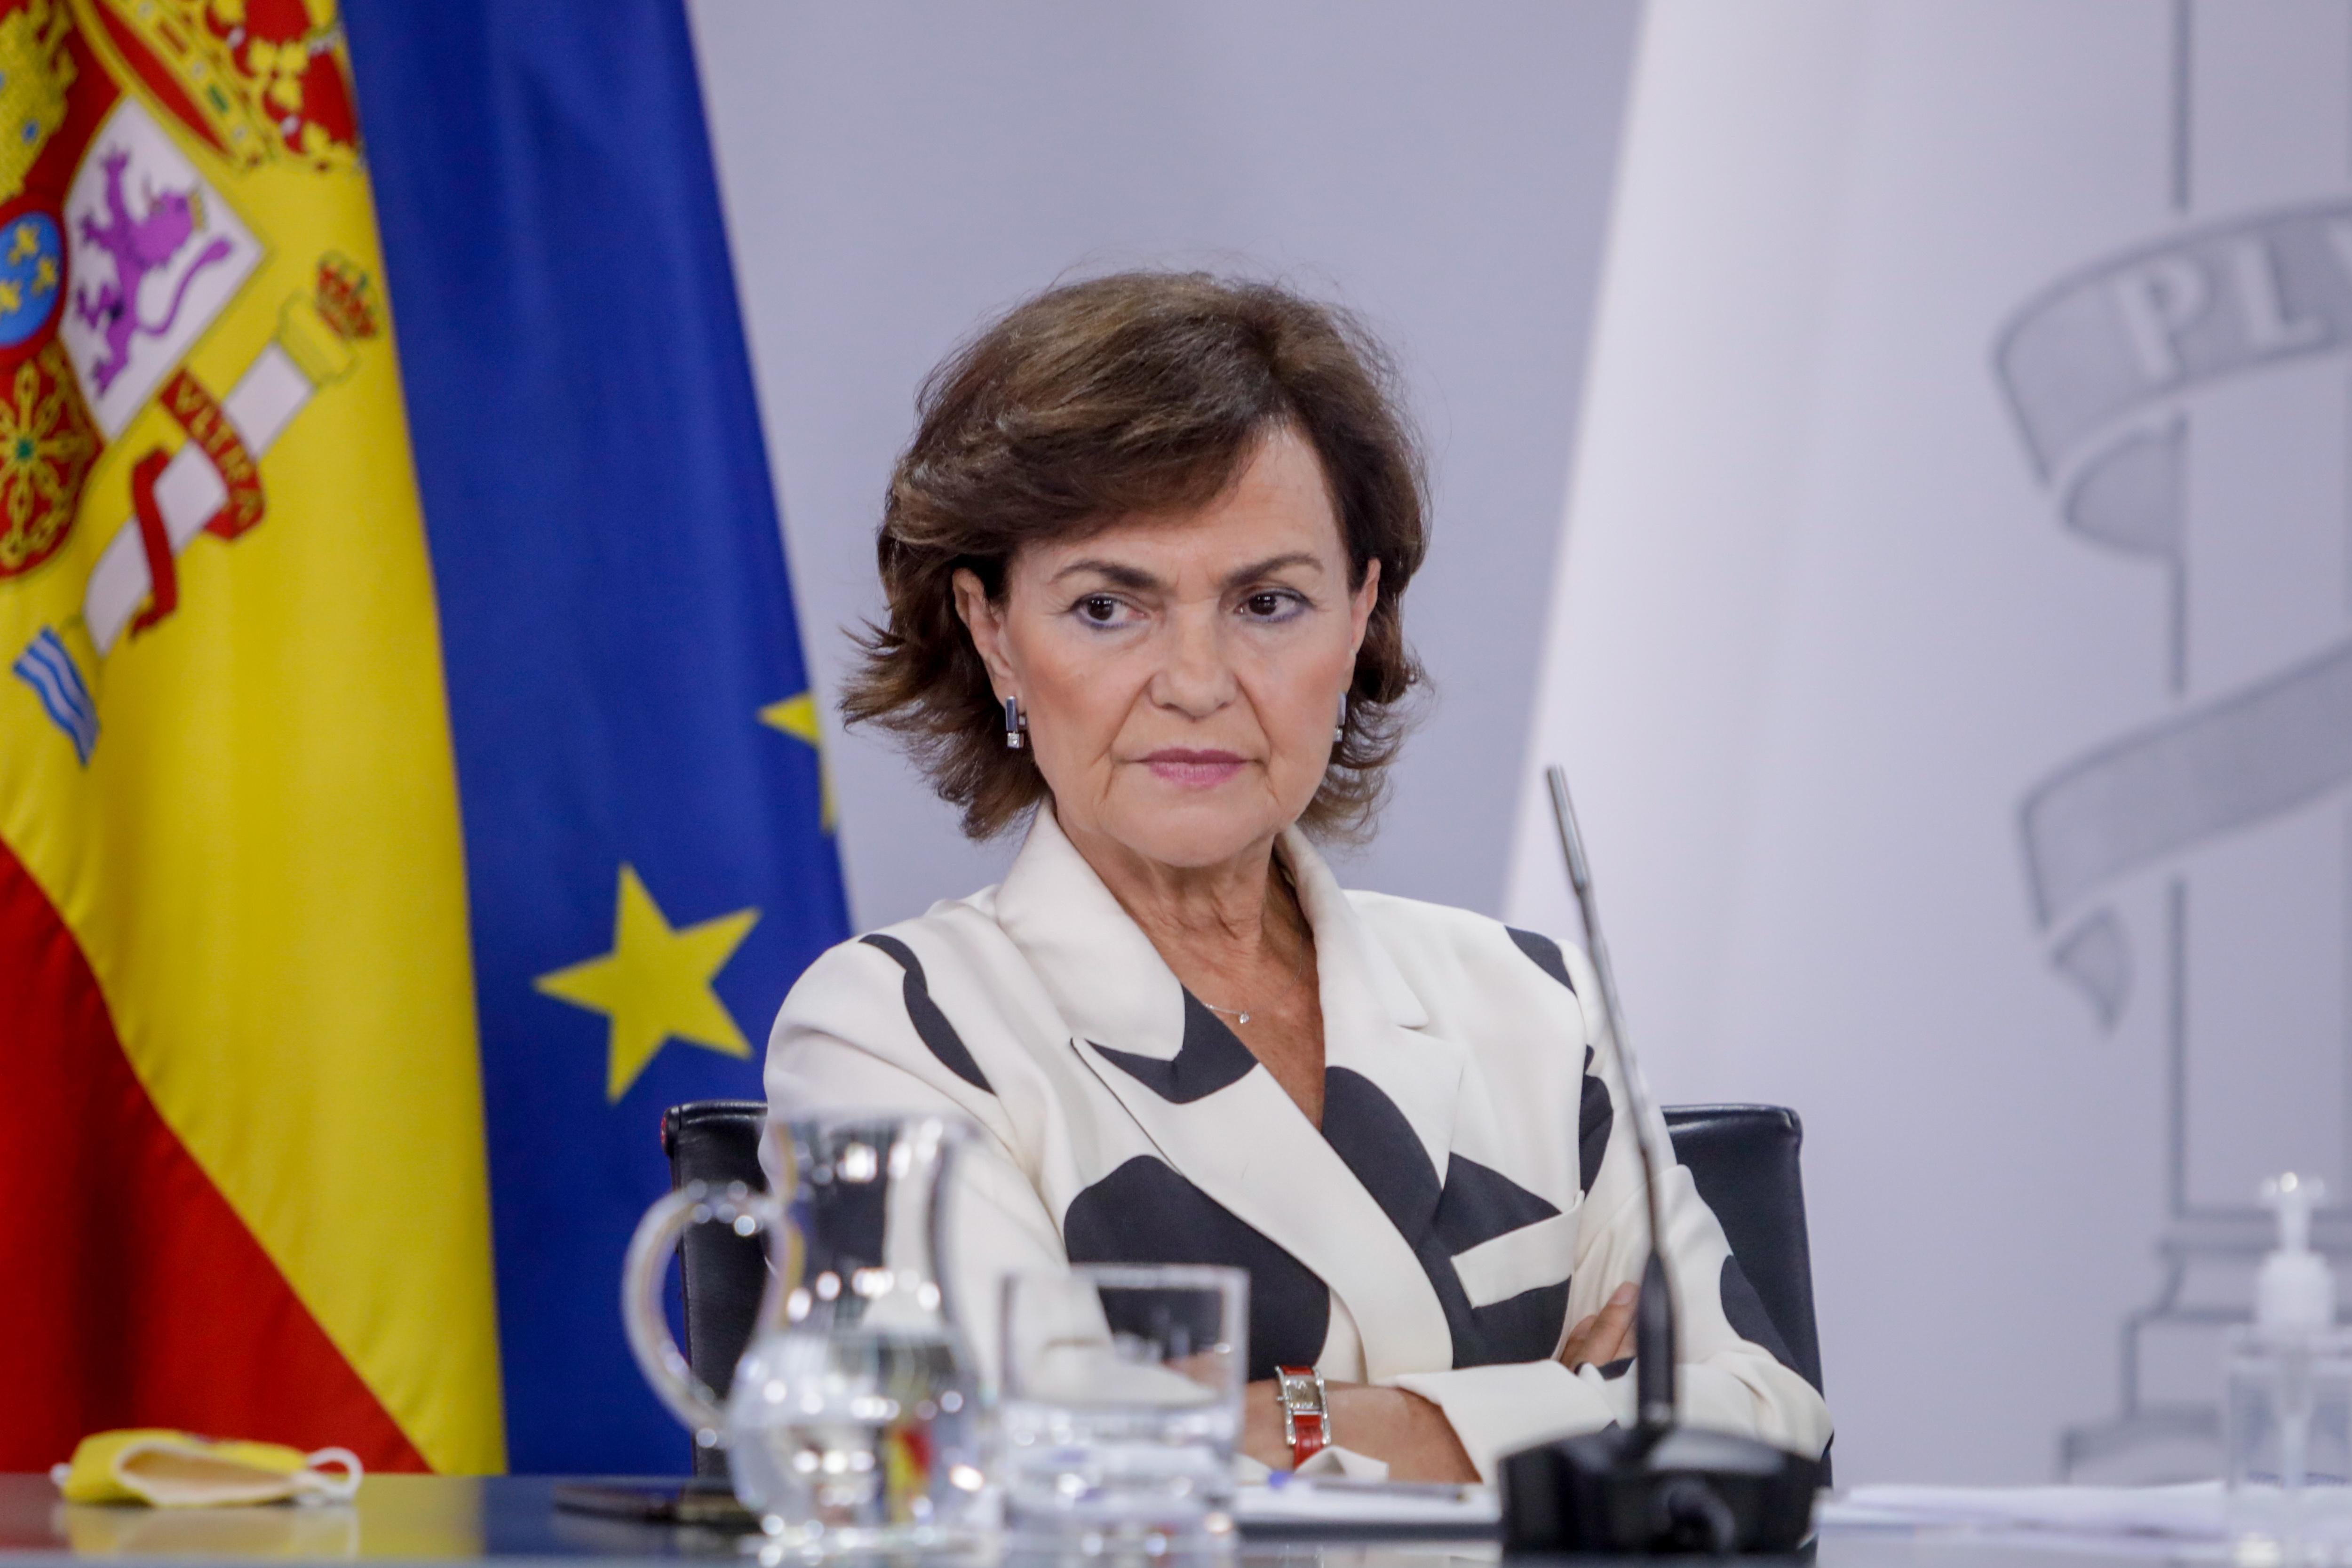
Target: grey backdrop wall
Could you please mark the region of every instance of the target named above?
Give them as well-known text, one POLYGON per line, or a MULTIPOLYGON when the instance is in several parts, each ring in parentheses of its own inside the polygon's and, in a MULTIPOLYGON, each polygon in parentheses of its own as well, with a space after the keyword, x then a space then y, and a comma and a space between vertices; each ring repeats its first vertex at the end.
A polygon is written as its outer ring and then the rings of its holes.
MULTIPOLYGON (((2328 1183, 2315 1244, 2352 1261, 2352 7, 2343 3, 2116 5, 2099 0, 1786 0, 1766 7, 1654 0, 1633 90, 1535 753, 1570 765, 1646 1073, 1663 1099, 1759 1099, 1802 1109, 1813 1263, 1842 1482, 2194 1479, 2220 1470, 2221 1335, 2274 1231, 2257 1183, 2284 1170, 2328 1183)), ((1512 914, 1541 928, 1569 909, 1547 809, 1529 776, 1512 914)))
MULTIPOLYGON (((1003 0, 984 5, 690 0, 719 175, 811 667, 828 715, 851 649, 841 629, 877 612, 870 544, 887 468, 912 426, 912 393, 922 374, 985 317, 1071 270, 1170 263, 1271 272, 1362 311, 1402 357, 1432 454, 1437 543, 1408 601, 1408 626, 1439 688, 1425 726, 1401 765, 1382 836, 1347 869, 1355 884, 1498 911, 1636 15, 1633 0, 1446 5, 1211 0, 1110 7, 1072 0, 1003 0)), ((831 727, 826 737, 854 919, 870 928, 995 879, 1010 847, 973 847, 887 741, 831 727)))

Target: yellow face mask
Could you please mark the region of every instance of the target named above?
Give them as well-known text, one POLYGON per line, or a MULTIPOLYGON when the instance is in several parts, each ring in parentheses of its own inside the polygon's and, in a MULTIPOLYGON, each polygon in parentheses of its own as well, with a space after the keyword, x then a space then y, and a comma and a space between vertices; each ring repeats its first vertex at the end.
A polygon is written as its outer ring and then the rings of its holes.
POLYGON ((238 1440, 215 1440, 164 1429, 128 1429, 95 1434, 80 1441, 70 1462, 55 1468, 51 1475, 66 1501, 88 1503, 142 1502, 159 1507, 202 1507, 299 1501, 342 1501, 355 1495, 363 1474, 360 1460, 347 1449, 329 1448, 308 1454, 286 1446, 238 1440), (327 1473, 320 1466, 334 1467, 341 1474, 327 1473))

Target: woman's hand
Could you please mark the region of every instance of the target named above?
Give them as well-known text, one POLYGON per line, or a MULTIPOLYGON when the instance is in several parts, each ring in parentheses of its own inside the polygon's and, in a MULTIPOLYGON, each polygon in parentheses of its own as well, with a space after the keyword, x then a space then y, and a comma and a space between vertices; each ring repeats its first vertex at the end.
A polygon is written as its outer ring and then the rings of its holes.
MULTIPOLYGON (((1477 1472, 1440 1406, 1406 1390, 1327 1382, 1332 1444, 1387 1462, 1391 1480, 1475 1482, 1477 1472)), ((1283 1436, 1283 1415, 1275 1381, 1261 1381, 1246 1386, 1242 1450, 1280 1471, 1292 1468, 1292 1453, 1283 1436)))
POLYGON ((1639 1289, 1631 1281, 1619 1286, 1599 1312, 1586 1317, 1572 1328, 1556 1358, 1572 1370, 1587 1363, 1603 1365, 1632 1354, 1634 1345, 1633 1321, 1639 1289))

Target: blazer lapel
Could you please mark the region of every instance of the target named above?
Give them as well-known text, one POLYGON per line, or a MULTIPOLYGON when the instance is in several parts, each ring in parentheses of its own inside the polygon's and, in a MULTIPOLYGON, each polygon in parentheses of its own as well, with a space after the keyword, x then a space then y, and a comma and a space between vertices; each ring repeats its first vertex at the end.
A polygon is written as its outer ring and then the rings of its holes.
MULTIPOLYGON (((1431 1029, 1426 1010, 1312 847, 1295 830, 1285 838, 1284 849, 1302 906, 1314 931, 1324 1024, 1327 1073, 1352 1074, 1370 1081, 1408 1127, 1441 1184, 1444 1178, 1468 1053, 1462 1046, 1431 1029)), ((1325 1132, 1333 1132, 1328 1104, 1325 1132)))
POLYGON ((1197 1009, 1198 1029, 1183 1055, 1202 1064, 1196 1076, 1181 1058, 1171 1076, 1179 1085, 1222 1080, 1222 1087, 1189 1101, 1164 1094, 1152 1073, 1133 1070, 1143 1060, 1082 1038, 1076 1047, 1168 1163, 1217 1203, 1287 1252, 1328 1284, 1353 1315, 1364 1343, 1368 1375, 1376 1378, 1417 1367, 1450 1363, 1451 1336, 1445 1314, 1406 1239, 1347 1163, 1236 1037, 1205 1008, 1197 1009))
POLYGON ((1063 833, 1049 805, 1040 806, 1020 852, 996 891, 993 913, 1000 927, 1029 963, 1070 1034, 1116 1043, 1128 1053, 1172 1062, 1184 1037, 1183 991, 1146 936, 1063 833))

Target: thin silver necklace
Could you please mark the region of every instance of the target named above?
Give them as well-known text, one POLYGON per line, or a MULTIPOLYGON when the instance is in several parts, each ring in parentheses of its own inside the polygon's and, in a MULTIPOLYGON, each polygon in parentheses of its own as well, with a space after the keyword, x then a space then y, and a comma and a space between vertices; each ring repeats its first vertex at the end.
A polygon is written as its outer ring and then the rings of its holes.
MULTIPOLYGON (((1311 927, 1306 921, 1302 907, 1299 913, 1302 924, 1307 928, 1303 934, 1301 954, 1293 974, 1294 982, 1303 977, 1305 969, 1313 951, 1313 938, 1311 927)), ((1245 1025, 1250 1021, 1251 1014, 1247 1009, 1237 1009, 1218 1006, 1196 996, 1202 1005, 1214 1014, 1234 1017, 1237 1026, 1245 1025)), ((1292 895, 1295 902, 1297 895, 1293 887, 1292 895)))

